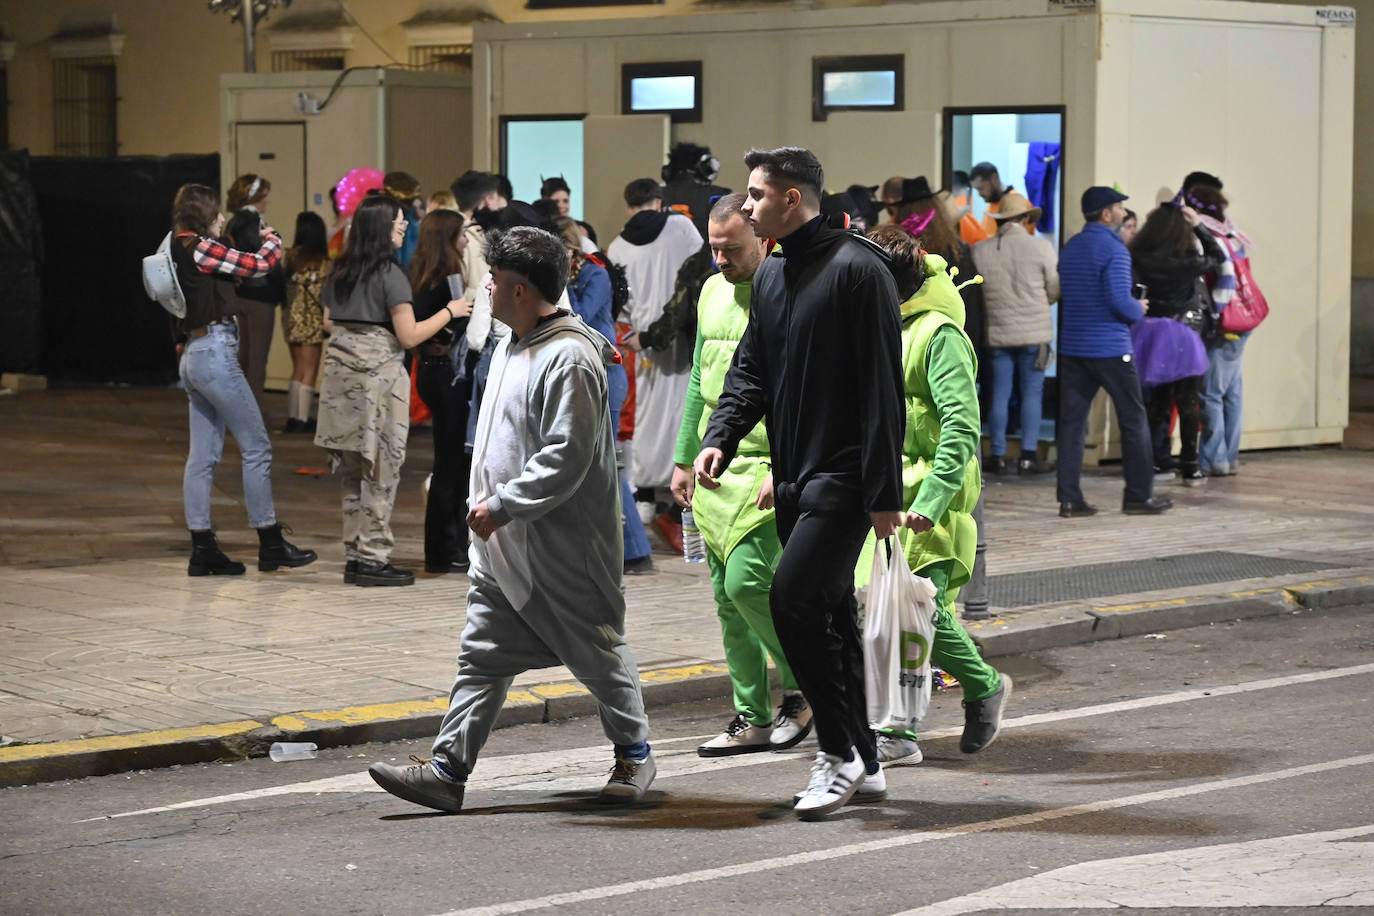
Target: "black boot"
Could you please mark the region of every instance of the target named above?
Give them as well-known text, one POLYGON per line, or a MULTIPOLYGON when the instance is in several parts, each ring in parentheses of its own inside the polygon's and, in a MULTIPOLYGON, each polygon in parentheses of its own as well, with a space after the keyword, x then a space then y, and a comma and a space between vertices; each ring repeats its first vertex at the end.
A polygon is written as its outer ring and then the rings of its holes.
POLYGON ((194 577, 212 575, 242 575, 245 571, 244 564, 230 560, 220 549, 213 531, 191 531, 192 545, 193 549, 188 566, 188 575, 194 577))
POLYGON ((283 538, 283 526, 278 523, 271 526, 257 529, 260 541, 258 567, 259 571, 273 571, 283 566, 290 567, 301 567, 313 562, 318 558, 315 551, 299 549, 283 538))

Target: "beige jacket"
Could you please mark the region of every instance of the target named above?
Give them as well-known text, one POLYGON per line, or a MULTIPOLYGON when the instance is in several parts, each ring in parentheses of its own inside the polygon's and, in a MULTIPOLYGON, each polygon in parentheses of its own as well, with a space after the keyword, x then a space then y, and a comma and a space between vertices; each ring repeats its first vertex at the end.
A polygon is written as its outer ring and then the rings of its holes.
POLYGON ((1053 336, 1050 305, 1059 298, 1060 292, 1056 253, 1048 240, 1030 235, 1019 223, 1007 222, 1000 226, 997 235, 974 245, 972 251, 977 271, 982 275, 988 346, 993 347, 1011 347, 1037 345, 1050 342, 1053 336))

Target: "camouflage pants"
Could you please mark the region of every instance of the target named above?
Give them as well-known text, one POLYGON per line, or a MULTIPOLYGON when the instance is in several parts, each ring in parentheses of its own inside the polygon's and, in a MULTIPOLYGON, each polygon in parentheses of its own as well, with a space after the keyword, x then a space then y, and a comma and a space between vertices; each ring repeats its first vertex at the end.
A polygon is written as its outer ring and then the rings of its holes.
POLYGON ((339 472, 342 485, 343 538, 346 560, 358 560, 368 564, 388 563, 395 543, 390 524, 400 473, 387 473, 384 465, 378 468, 379 474, 375 477, 367 473, 361 453, 346 451, 339 453, 339 472))

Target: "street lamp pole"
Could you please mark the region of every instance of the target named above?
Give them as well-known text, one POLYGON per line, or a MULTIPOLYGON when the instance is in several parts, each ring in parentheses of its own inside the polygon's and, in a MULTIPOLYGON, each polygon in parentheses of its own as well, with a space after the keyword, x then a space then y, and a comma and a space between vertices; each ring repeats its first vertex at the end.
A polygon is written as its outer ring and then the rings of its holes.
POLYGON ((240 13, 244 34, 244 72, 251 73, 256 73, 255 31, 256 25, 254 11, 254 0, 240 0, 240 13))

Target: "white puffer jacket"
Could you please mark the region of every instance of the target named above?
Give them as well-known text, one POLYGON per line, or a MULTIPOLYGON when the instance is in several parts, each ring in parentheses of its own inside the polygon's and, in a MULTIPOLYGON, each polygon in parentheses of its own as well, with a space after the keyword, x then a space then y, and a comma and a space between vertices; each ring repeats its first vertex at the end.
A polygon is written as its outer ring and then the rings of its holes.
POLYGON ((1029 234, 1019 223, 1008 222, 1001 225, 996 236, 976 244, 972 250, 977 271, 982 275, 988 347, 1032 346, 1050 342, 1053 338, 1050 305, 1059 298, 1060 290, 1056 252, 1047 240, 1029 234))

